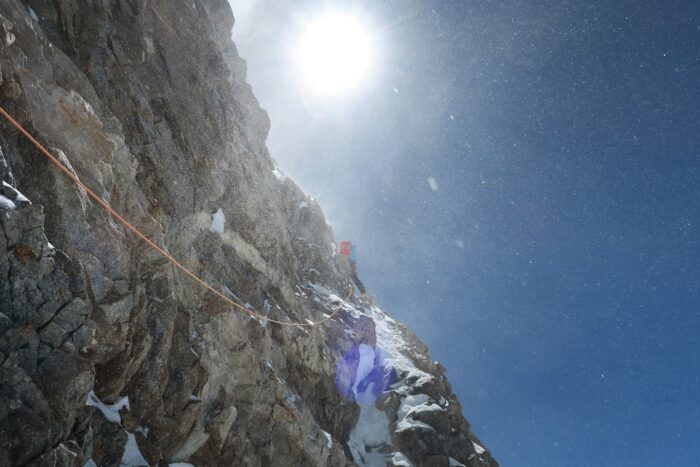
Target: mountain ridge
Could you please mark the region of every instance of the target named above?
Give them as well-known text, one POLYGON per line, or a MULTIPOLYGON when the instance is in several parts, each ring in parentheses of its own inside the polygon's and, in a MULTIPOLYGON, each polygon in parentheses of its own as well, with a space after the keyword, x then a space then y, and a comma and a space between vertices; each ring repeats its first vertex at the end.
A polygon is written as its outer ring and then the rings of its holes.
POLYGON ((226 304, 191 282, 118 224, 37 154, 35 149, 3 121, 0 133, 0 174, 3 180, 0 249, 0 275, 6 278, 0 291, 2 344, 2 421, 0 465, 95 465, 191 463, 195 465, 344 465, 354 462, 369 465, 497 465, 469 428, 441 367, 430 360, 426 347, 409 331, 375 307, 345 293, 350 285, 348 266, 334 254, 334 238, 319 206, 276 168, 264 144, 270 123, 245 80, 245 65, 230 38, 233 16, 226 0, 198 1, 85 3, 8 0, 0 8, 0 103, 87 185, 148 236, 212 286, 277 319, 295 321, 322 319, 329 309, 342 308, 334 321, 308 330, 265 323, 228 309, 226 304), (391 431, 375 444, 370 433, 357 428, 364 411, 370 410, 391 431), (368 377, 376 369, 395 376, 374 400, 356 402, 372 393, 368 377), (341 392, 340 369, 350 378, 350 394, 341 392))

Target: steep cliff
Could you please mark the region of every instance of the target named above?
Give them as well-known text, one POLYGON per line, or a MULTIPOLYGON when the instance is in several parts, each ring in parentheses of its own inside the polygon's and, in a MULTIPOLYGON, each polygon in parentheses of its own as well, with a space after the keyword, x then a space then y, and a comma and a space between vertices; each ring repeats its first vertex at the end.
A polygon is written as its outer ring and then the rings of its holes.
POLYGON ((90 200, 5 121, 0 122, 0 277, 0 465, 163 465, 186 462, 195 465, 445 465, 490 466, 498 465, 471 431, 440 365, 431 361, 426 347, 408 330, 376 307, 350 294, 349 268, 334 254, 334 240, 319 206, 275 167, 264 144, 270 122, 245 82, 245 66, 230 38, 234 17, 226 0, 50 0, 4 0, 0 5, 0 103, 88 186, 137 227, 196 274, 238 302, 282 321, 318 320, 338 309, 334 318, 316 327, 281 326, 240 313, 184 275, 90 200))

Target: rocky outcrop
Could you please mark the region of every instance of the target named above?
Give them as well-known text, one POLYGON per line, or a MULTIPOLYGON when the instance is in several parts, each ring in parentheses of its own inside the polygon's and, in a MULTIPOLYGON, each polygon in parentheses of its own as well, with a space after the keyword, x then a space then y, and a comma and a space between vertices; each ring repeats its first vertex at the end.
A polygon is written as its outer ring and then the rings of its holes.
POLYGON ((264 144, 270 122, 245 82, 245 66, 229 36, 234 19, 226 0, 152 1, 4 0, 0 5, 0 103, 47 146, 75 174, 133 224, 205 280, 240 303, 282 321, 318 320, 340 307, 333 319, 317 327, 278 326, 236 311, 182 274, 131 234, 44 159, 19 133, 3 121, 0 127, 0 230, 0 465, 153 465, 186 462, 196 465, 378 465, 497 465, 470 431, 440 366, 431 362, 426 349, 405 327, 351 294, 348 267, 334 255, 333 237, 319 206, 275 167, 264 144))

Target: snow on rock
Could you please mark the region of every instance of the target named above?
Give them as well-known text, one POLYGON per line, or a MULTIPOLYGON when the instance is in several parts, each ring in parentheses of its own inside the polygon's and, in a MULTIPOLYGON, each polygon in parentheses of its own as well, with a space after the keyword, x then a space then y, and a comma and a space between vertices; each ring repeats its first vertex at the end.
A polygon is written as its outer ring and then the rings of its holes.
POLYGON ((16 207, 15 203, 6 197, 2 195, 0 195, 0 207, 1 207, 6 210, 14 210, 16 207))
POLYGON ((177 463, 171 463, 167 465, 170 467, 195 467, 193 464, 180 462, 175 462, 177 463))
POLYGON ((396 452, 390 459, 391 465, 398 467, 414 467, 414 464, 410 462, 407 456, 400 452, 396 452))
POLYGON ((360 466, 383 467, 386 465, 386 455, 379 451, 384 445, 391 445, 391 437, 389 429, 389 422, 385 413, 378 409, 372 404, 360 405, 360 414, 357 423, 351 433, 348 442, 348 446, 355 462, 360 466))
POLYGON ((305 201, 301 201, 298 206, 299 209, 307 208, 308 207, 308 203, 305 201))
POLYGON ((120 397, 115 404, 110 405, 102 402, 95 394, 93 390, 91 390, 88 395, 86 406, 93 406, 100 410, 107 420, 113 423, 121 424, 121 418, 118 412, 125 407, 129 411, 130 409, 128 396, 120 397))
POLYGON ((225 216, 221 207, 212 216, 212 223, 210 229, 211 231, 216 233, 223 234, 225 229, 225 216))
POLYGON ((449 459, 449 467, 464 467, 466 466, 455 459, 451 457, 449 459))
POLYGON ((287 179, 287 175, 282 172, 278 167, 275 167, 272 171, 276 178, 281 182, 285 181, 287 179))
POLYGON ((485 450, 483 447, 476 443, 472 442, 473 445, 475 450, 478 455, 482 455, 485 451, 485 450))
POLYGON ((85 464, 84 463, 83 467, 98 467, 97 465, 92 458, 89 458, 85 464))
POLYGON ((123 455, 120 463, 120 467, 150 467, 148 463, 143 456, 138 447, 135 436, 133 433, 126 432, 128 438, 125 446, 123 455))
POLYGON ((332 438, 332 437, 329 433, 324 430, 322 430, 323 433, 326 439, 326 446, 329 450, 331 448, 333 443, 332 438))

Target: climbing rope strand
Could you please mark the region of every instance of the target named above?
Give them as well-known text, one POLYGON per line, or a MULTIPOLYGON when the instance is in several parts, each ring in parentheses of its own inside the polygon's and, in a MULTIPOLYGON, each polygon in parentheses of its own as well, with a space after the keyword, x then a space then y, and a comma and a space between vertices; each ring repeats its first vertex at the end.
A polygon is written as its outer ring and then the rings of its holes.
MULTIPOLYGON (((249 309, 239 304, 216 289, 187 268, 168 252, 150 239, 118 213, 104 200, 80 180, 78 176, 72 172, 53 155, 39 142, 0 105, 0 114, 27 138, 54 165, 73 182, 82 189, 114 218, 122 224, 136 236, 173 265, 194 281, 230 305, 254 318, 282 325, 302 327, 310 327, 319 325, 331 319, 342 309, 342 304, 329 315, 318 321, 310 321, 306 323, 296 322, 288 322, 274 319, 249 309)), ((352 295, 352 288, 345 301, 352 295)))

